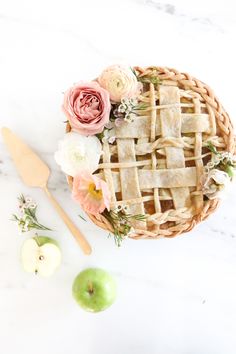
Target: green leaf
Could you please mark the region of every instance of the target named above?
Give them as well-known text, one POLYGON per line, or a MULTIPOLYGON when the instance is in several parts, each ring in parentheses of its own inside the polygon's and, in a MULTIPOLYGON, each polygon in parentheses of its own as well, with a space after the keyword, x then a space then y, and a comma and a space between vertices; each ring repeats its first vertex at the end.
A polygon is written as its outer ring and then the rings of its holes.
POLYGON ((24 213, 33 219, 35 219, 37 221, 36 215, 36 211, 37 207, 33 208, 32 210, 32 208, 28 208, 24 209, 24 213))
POLYGON ((144 110, 148 108, 148 104, 144 103, 142 103, 138 104, 135 108, 135 110, 144 110))
POLYGON ((104 136, 104 132, 102 132, 95 135, 101 142, 104 136))
POLYGON ((51 231, 53 230, 43 225, 38 223, 33 222, 29 224, 29 227, 34 229, 43 230, 51 231))
POLYGON ((139 81, 143 83, 153 83, 151 84, 157 85, 161 83, 161 80, 156 76, 141 76, 143 77, 138 77, 138 81, 139 81))
POLYGON ((232 166, 228 165, 226 165, 225 171, 229 176, 231 179, 234 175, 234 168, 232 166))
POLYGON ((124 240, 124 236, 123 238, 122 235, 118 232, 120 231, 115 231, 114 234, 114 238, 115 244, 119 247, 120 247, 123 240, 124 240))
POLYGON ((133 219, 143 221, 147 218, 147 216, 142 214, 139 214, 131 216, 133 219))
POLYGON ((208 142, 207 148, 213 153, 217 155, 219 154, 219 153, 214 145, 210 142, 208 142))
POLYGON ((12 214, 12 219, 10 220, 15 221, 19 221, 19 219, 17 215, 16 214, 12 214))
POLYGON ((78 214, 78 215, 83 221, 87 222, 87 221, 82 215, 78 214))
POLYGON ((137 77, 137 74, 134 68, 130 67, 131 70, 136 77, 137 77))

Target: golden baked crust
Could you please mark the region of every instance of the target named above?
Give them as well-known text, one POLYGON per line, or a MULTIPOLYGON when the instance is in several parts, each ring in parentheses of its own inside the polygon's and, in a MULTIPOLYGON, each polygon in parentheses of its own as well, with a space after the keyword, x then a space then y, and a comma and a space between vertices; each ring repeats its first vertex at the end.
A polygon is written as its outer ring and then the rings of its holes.
MULTIPOLYGON (((211 156, 211 152, 206 148, 210 141, 219 151, 226 150, 234 154, 235 144, 232 124, 228 115, 212 91, 207 85, 185 73, 181 73, 173 69, 158 67, 149 67, 144 69, 135 67, 136 74, 144 83, 142 95, 138 98, 140 102, 145 104, 145 108, 137 112, 138 116, 133 122, 125 122, 119 127, 115 128, 116 141, 112 146, 107 141, 103 142, 103 155, 97 172, 108 184, 111 194, 111 207, 115 208, 119 205, 127 205, 129 213, 133 215, 142 214, 147 217, 143 220, 135 220, 131 222, 135 230, 131 238, 148 238, 171 237, 190 230, 198 223, 208 217, 216 209, 219 199, 209 200, 203 196, 201 179, 203 174, 204 166, 211 156)), ((93 222, 103 228, 112 232, 113 228, 104 215, 100 214, 96 216, 89 215, 93 222)), ((68 177, 69 184, 72 184, 72 177, 68 177)), ((68 123, 67 131, 71 130, 68 123)))

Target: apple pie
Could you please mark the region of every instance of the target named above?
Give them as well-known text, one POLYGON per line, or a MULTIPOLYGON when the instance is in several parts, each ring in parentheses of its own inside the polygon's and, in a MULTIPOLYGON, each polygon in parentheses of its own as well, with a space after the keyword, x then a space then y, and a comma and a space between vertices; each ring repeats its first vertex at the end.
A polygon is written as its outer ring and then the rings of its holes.
MULTIPOLYGON (((111 100, 111 124, 107 129, 107 138, 101 137, 102 152, 98 167, 93 174, 107 183, 110 193, 110 211, 94 214, 87 212, 92 221, 102 228, 112 233, 127 222, 129 226, 128 231, 122 234, 136 239, 141 238, 149 238, 172 237, 191 230, 197 224, 208 217, 216 208, 219 202, 217 195, 210 197, 212 189, 216 190, 220 184, 218 180, 224 176, 210 177, 215 183, 213 188, 210 184, 208 195, 206 191, 206 175, 213 166, 231 177, 225 166, 234 168, 235 162, 234 156, 235 148, 235 142, 232 124, 227 113, 211 89, 204 83, 188 74, 164 67, 152 67, 144 68, 136 67, 132 69, 140 85, 140 90, 135 98, 122 99, 119 103, 111 100), (220 163, 211 163, 215 155, 220 163), (120 213, 126 216, 122 224, 122 218, 119 218, 120 213)), ((69 120, 67 124, 67 132, 71 131, 72 127, 69 120)), ((73 177, 68 176, 68 182, 72 187, 73 177)))

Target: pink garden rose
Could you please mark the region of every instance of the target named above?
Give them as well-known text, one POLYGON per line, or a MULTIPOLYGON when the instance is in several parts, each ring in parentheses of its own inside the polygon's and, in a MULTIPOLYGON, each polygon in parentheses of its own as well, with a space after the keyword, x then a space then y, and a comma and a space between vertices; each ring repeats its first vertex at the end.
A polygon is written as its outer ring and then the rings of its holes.
POLYGON ((106 208, 110 211, 110 192, 107 183, 98 177, 91 174, 87 171, 85 171, 75 177, 73 181, 73 185, 72 194, 74 200, 80 203, 81 207, 87 212, 91 214, 96 215, 103 212, 106 208))
POLYGON ((105 124, 108 123, 111 106, 110 102, 109 93, 96 82, 93 81, 88 83, 81 82, 76 84, 67 91, 66 92, 64 98, 63 110, 67 117, 69 121, 72 128, 79 133, 85 135, 94 135, 102 132, 105 124))

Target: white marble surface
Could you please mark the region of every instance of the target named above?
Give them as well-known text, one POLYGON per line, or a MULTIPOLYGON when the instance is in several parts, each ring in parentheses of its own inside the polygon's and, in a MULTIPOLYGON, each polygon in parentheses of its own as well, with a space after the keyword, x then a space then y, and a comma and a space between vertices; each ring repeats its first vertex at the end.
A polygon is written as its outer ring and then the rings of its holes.
POLYGON ((64 177, 60 172, 53 159, 53 153, 64 130, 64 117, 60 110, 63 90, 79 79, 89 79, 95 77, 108 64, 121 62, 136 65, 158 64, 172 66, 191 73, 212 85, 234 120, 236 114, 235 101, 235 47, 236 24, 234 2, 228 0, 217 2, 202 0, 196 2, 184 0, 171 1, 141 0, 117 1, 99 0, 36 1, 24 0, 0 1, 0 125, 7 125, 23 137, 42 157, 50 165, 52 172, 50 187, 60 202, 84 232, 91 243, 94 251, 90 257, 83 256, 76 243, 57 216, 40 190, 26 188, 18 178, 5 148, 0 139, 0 218, 1 222, 0 271, 0 334, 1 352, 5 354, 23 353, 28 354, 133 354, 236 354, 236 227, 234 206, 236 194, 236 187, 232 188, 231 194, 213 216, 189 234, 171 240, 149 241, 126 241, 120 249, 115 247, 112 239, 107 239, 107 234, 88 222, 81 221, 76 214, 82 213, 72 200, 64 177), (22 192, 32 195, 39 204, 39 215, 42 221, 55 229, 53 236, 59 240, 63 250, 63 265, 51 279, 40 279, 23 272, 19 261, 19 252, 22 242, 27 237, 17 235, 16 225, 8 220, 15 209, 17 195, 22 192), (107 269, 116 277, 119 290, 117 302, 107 311, 97 314, 86 313, 79 308, 71 297, 71 283, 79 271, 88 266, 97 266, 107 269))

